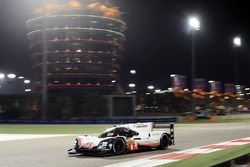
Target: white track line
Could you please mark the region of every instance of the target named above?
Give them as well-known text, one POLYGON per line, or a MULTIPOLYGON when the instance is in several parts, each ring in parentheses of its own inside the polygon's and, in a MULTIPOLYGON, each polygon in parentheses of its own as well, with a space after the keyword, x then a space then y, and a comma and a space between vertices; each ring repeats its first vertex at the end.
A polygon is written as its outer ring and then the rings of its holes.
POLYGON ((0 134, 0 142, 3 141, 13 141, 18 140, 33 139, 38 139, 47 138, 56 137, 67 136, 71 136, 69 135, 59 134, 55 135, 45 134, 0 134))

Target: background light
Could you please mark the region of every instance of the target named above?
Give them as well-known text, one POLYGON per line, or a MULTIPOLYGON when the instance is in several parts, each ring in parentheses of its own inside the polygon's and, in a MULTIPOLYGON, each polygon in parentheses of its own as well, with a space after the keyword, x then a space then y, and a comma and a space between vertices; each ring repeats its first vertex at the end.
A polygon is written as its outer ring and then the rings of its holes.
POLYGON ((155 87, 151 85, 147 87, 149 90, 153 90, 154 88, 155 87))
POLYGON ((18 79, 24 79, 24 76, 19 76, 18 79))
POLYGON ((16 74, 8 74, 7 77, 11 79, 12 79, 16 78, 16 74))
POLYGON ((5 78, 5 74, 1 73, 0 74, 0 79, 1 79, 5 78))
POLYGON ((161 89, 157 89, 156 88, 155 93, 160 93, 161 91, 161 89))
POLYGON ((31 89, 25 89, 25 92, 31 92, 31 89))
POLYGON ((25 85, 26 84, 28 84, 32 81, 28 80, 24 80, 25 85))
POLYGON ((177 75, 175 74, 171 74, 170 77, 175 77, 177 75))
POLYGON ((189 26, 194 30, 200 30, 200 22, 198 18, 196 17, 190 17, 189 20, 189 26))
POLYGON ((216 81, 211 80, 207 82, 211 83, 214 83, 216 81))
POLYGON ((134 83, 130 83, 129 86, 130 88, 134 88, 136 85, 134 83))
POLYGON ((168 89, 168 92, 172 92, 173 90, 172 86, 171 88, 170 86, 168 89))
POLYGON ((241 47, 242 44, 241 39, 240 37, 236 37, 233 39, 233 43, 235 47, 241 47))
POLYGON ((136 75, 136 70, 130 70, 130 74, 134 75, 135 73, 136 75))

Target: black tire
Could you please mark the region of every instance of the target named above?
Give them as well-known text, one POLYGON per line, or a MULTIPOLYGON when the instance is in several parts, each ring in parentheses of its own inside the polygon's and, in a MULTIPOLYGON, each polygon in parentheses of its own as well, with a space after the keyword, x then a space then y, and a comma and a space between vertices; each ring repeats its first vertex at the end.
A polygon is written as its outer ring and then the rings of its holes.
POLYGON ((120 155, 125 153, 126 149, 126 145, 124 140, 120 138, 116 138, 113 142, 112 150, 115 155, 120 155))
POLYGON ((168 148, 169 144, 169 138, 167 134, 163 134, 160 139, 160 146, 159 144, 158 149, 165 150, 168 148))

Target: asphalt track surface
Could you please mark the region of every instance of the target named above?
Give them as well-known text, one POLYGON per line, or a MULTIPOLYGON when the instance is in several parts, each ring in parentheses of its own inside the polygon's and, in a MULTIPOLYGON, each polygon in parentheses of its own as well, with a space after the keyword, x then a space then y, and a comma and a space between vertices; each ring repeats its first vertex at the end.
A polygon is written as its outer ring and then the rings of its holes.
POLYGON ((75 136, 69 136, 57 137, 41 139, 35 139, 11 141, 0 141, 0 167, 72 167, 98 167, 102 166, 145 157, 170 152, 211 144, 217 143, 240 138, 250 137, 250 122, 246 123, 238 123, 216 124, 198 124, 180 125, 175 129, 176 145, 174 146, 170 146, 168 150, 161 151, 157 150, 134 153, 118 156, 101 157, 89 156, 69 156, 67 153, 67 149, 71 147, 73 143, 75 136))

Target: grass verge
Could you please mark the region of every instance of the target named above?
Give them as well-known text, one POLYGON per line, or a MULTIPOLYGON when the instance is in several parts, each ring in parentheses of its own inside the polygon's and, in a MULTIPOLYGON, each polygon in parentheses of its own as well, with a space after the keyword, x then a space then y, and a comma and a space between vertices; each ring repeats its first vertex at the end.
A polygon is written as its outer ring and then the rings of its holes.
POLYGON ((230 123, 245 122, 250 122, 250 118, 234 118, 232 119, 224 119, 218 120, 220 119, 214 120, 203 119, 199 119, 192 121, 179 121, 175 123, 177 124, 189 124, 204 123, 230 123))
MULTIPOLYGON (((87 134, 100 133, 109 128, 113 127, 113 125, 106 125, 108 124, 102 125, 34 125, 28 124, 22 125, 24 124, 19 125, 15 124, 0 124, 0 134, 87 134)), ((187 125, 175 125, 175 127, 182 127, 187 125)))
POLYGON ((103 131, 107 128, 112 127, 112 125, 14 125, 0 124, 0 133, 7 134, 84 134, 99 133, 103 131))
POLYGON ((245 144, 247 145, 236 146, 232 148, 216 152, 202 155, 188 159, 163 165, 159 166, 162 167, 197 167, 207 167, 219 164, 225 162, 230 161, 228 160, 234 159, 240 157, 244 155, 250 154, 250 144, 245 144))
MULTIPOLYGON (((114 126, 112 125, 39 125, 33 124, 35 125, 25 124, 0 124, 0 133, 13 134, 82 134, 99 133, 110 127, 114 126)), ((246 122, 250 122, 250 118, 238 118, 236 119, 215 120, 202 120, 188 121, 184 121, 176 122, 175 128, 176 127, 181 127, 186 125, 178 125, 181 124, 188 124, 217 123, 229 123, 246 122)))

